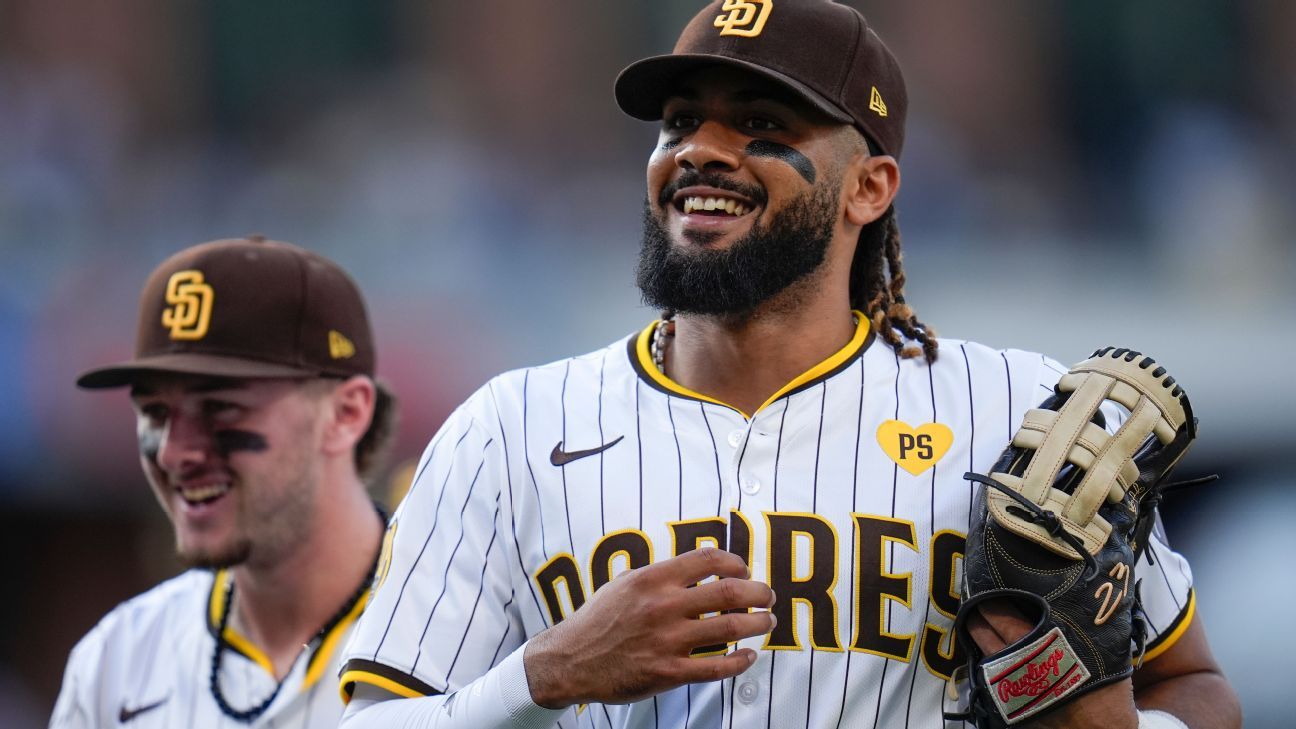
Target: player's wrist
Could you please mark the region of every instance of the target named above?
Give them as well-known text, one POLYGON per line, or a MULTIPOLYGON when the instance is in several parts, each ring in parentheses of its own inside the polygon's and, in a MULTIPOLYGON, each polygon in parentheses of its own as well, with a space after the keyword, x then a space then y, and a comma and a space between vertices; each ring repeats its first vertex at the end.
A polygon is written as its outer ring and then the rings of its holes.
POLYGON ((1031 729, 1142 729, 1138 712, 1133 701, 1132 680, 1127 679, 1098 688, 1040 717, 1035 721, 1022 725, 1031 729))
POLYGON ((533 702, 538 706, 549 709, 563 709, 577 702, 569 685, 569 672, 563 669, 569 664, 560 651, 557 639, 557 625, 539 633, 528 641, 524 649, 523 662, 527 684, 533 702))

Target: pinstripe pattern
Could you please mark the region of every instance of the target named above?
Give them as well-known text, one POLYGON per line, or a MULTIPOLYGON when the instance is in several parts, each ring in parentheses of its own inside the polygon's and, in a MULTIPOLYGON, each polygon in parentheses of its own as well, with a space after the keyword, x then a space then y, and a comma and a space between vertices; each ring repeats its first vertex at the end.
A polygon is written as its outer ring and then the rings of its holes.
MULTIPOLYGON (((937 602, 962 567, 957 551, 933 568, 937 535, 966 533, 972 491, 962 472, 985 469, 995 460, 1028 407, 1038 402, 1065 368, 1037 354, 946 340, 936 365, 898 359, 887 346, 869 346, 834 371, 797 388, 747 419, 734 409, 669 391, 644 373, 631 340, 582 357, 501 375, 461 407, 442 428, 462 445, 430 449, 430 463, 400 510, 391 574, 363 618, 347 654, 374 660, 429 686, 456 690, 491 668, 525 641, 586 599, 602 566, 592 561, 603 539, 619 540, 604 550, 614 571, 626 568, 643 547, 654 561, 670 558, 680 523, 725 522, 731 539, 749 527, 753 578, 786 581, 810 596, 775 606, 793 644, 774 643, 774 634, 742 642, 758 650, 758 663, 735 680, 683 687, 628 706, 593 706, 568 712, 563 725, 593 727, 942 727, 943 668, 951 662, 950 618, 937 602), (887 455, 880 437, 888 420, 916 428, 938 422, 953 431, 953 442, 933 465, 914 474, 887 455), (551 466, 549 453, 560 440, 566 453, 599 448, 620 437, 625 440, 592 455, 551 466), (461 524, 436 526, 442 497, 462 512, 461 524), (770 573, 779 564, 791 565, 792 575, 770 573), (403 593, 400 578, 414 574, 403 593), (944 654, 923 652, 929 642, 944 654), (789 533, 790 543, 770 542, 789 533)), ((1192 578, 1179 556, 1158 543, 1155 587, 1146 595, 1155 625, 1169 626, 1181 612, 1192 578)))
MULTIPOLYGON (((405 570, 400 589, 396 597, 396 604, 399 606, 415 570, 426 552, 428 544, 430 544, 440 520, 440 509, 443 498, 446 492, 443 483, 438 495, 434 509, 432 526, 423 542, 418 554, 411 566, 405 570)), ((389 614, 387 623, 383 631, 383 635, 374 651, 373 659, 376 660, 390 631, 392 618, 395 614, 394 610, 389 614)), ((455 443, 455 452, 461 446, 468 434, 466 430, 455 443)), ((432 460, 430 457, 419 470, 420 474, 432 460)), ((453 473, 449 470, 446 474, 446 481, 453 473)), ((430 450, 435 457, 435 446, 430 450)))

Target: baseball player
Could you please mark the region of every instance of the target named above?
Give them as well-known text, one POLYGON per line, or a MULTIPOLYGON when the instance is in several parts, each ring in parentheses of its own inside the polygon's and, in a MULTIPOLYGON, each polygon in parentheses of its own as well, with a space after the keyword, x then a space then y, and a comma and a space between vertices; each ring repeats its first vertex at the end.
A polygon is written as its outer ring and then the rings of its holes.
MULTIPOLYGON (((858 12, 824 0, 712 2, 687 25, 673 53, 636 62, 616 80, 616 100, 627 114, 662 125, 648 164, 645 229, 637 280, 646 301, 667 314, 601 351, 495 377, 455 412, 426 448, 411 491, 390 524, 393 550, 345 655, 341 689, 350 699, 343 727, 817 727, 947 727, 947 682, 965 660, 953 628, 973 495, 966 471, 986 472, 1031 407, 1048 395, 1065 368, 1038 354, 934 337, 906 303, 895 212, 907 97, 897 62, 858 12)), ((1067 725, 1134 726, 1145 720, 1230 727, 1237 705, 1206 648, 1187 564, 1158 535, 1140 566, 1150 645, 1136 679, 1076 700, 1077 711, 1049 715, 1067 725)), ((978 641, 1008 643, 1028 628, 989 605, 978 641)))
POLYGON ((392 431, 395 398, 374 380, 373 338, 361 294, 350 277, 333 262, 299 247, 255 237, 206 243, 176 253, 153 271, 142 292, 134 360, 89 371, 77 380, 84 389, 128 387, 136 415, 141 464, 152 490, 174 527, 178 555, 191 569, 114 608, 72 651, 50 727, 335 727, 343 709, 334 684, 342 643, 365 605, 386 519, 367 497, 362 477, 373 467, 392 431))

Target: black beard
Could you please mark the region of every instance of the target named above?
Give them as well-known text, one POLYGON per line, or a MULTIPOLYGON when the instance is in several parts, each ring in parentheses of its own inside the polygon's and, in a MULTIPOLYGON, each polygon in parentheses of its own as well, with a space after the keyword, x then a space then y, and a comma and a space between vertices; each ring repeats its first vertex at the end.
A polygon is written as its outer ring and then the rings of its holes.
MULTIPOLYGON (((772 217, 767 228, 755 223, 749 233, 726 249, 680 249, 673 246, 662 222, 653 214, 652 207, 645 201, 644 230, 636 281, 645 303, 649 306, 685 314, 745 317, 759 306, 808 276, 823 264, 835 230, 840 187, 821 185, 795 198, 772 217)), ((702 245, 708 241, 700 235, 694 241, 702 245)))

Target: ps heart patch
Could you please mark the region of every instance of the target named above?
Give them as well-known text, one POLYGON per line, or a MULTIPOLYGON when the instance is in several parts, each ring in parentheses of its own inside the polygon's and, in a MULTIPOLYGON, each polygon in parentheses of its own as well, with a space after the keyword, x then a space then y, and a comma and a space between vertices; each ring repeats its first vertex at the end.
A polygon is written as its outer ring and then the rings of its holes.
POLYGON ((877 431, 877 441, 887 455, 903 469, 916 476, 929 469, 946 454, 953 442, 953 433, 949 427, 939 423, 925 423, 916 428, 902 421, 888 420, 881 424, 877 431))

